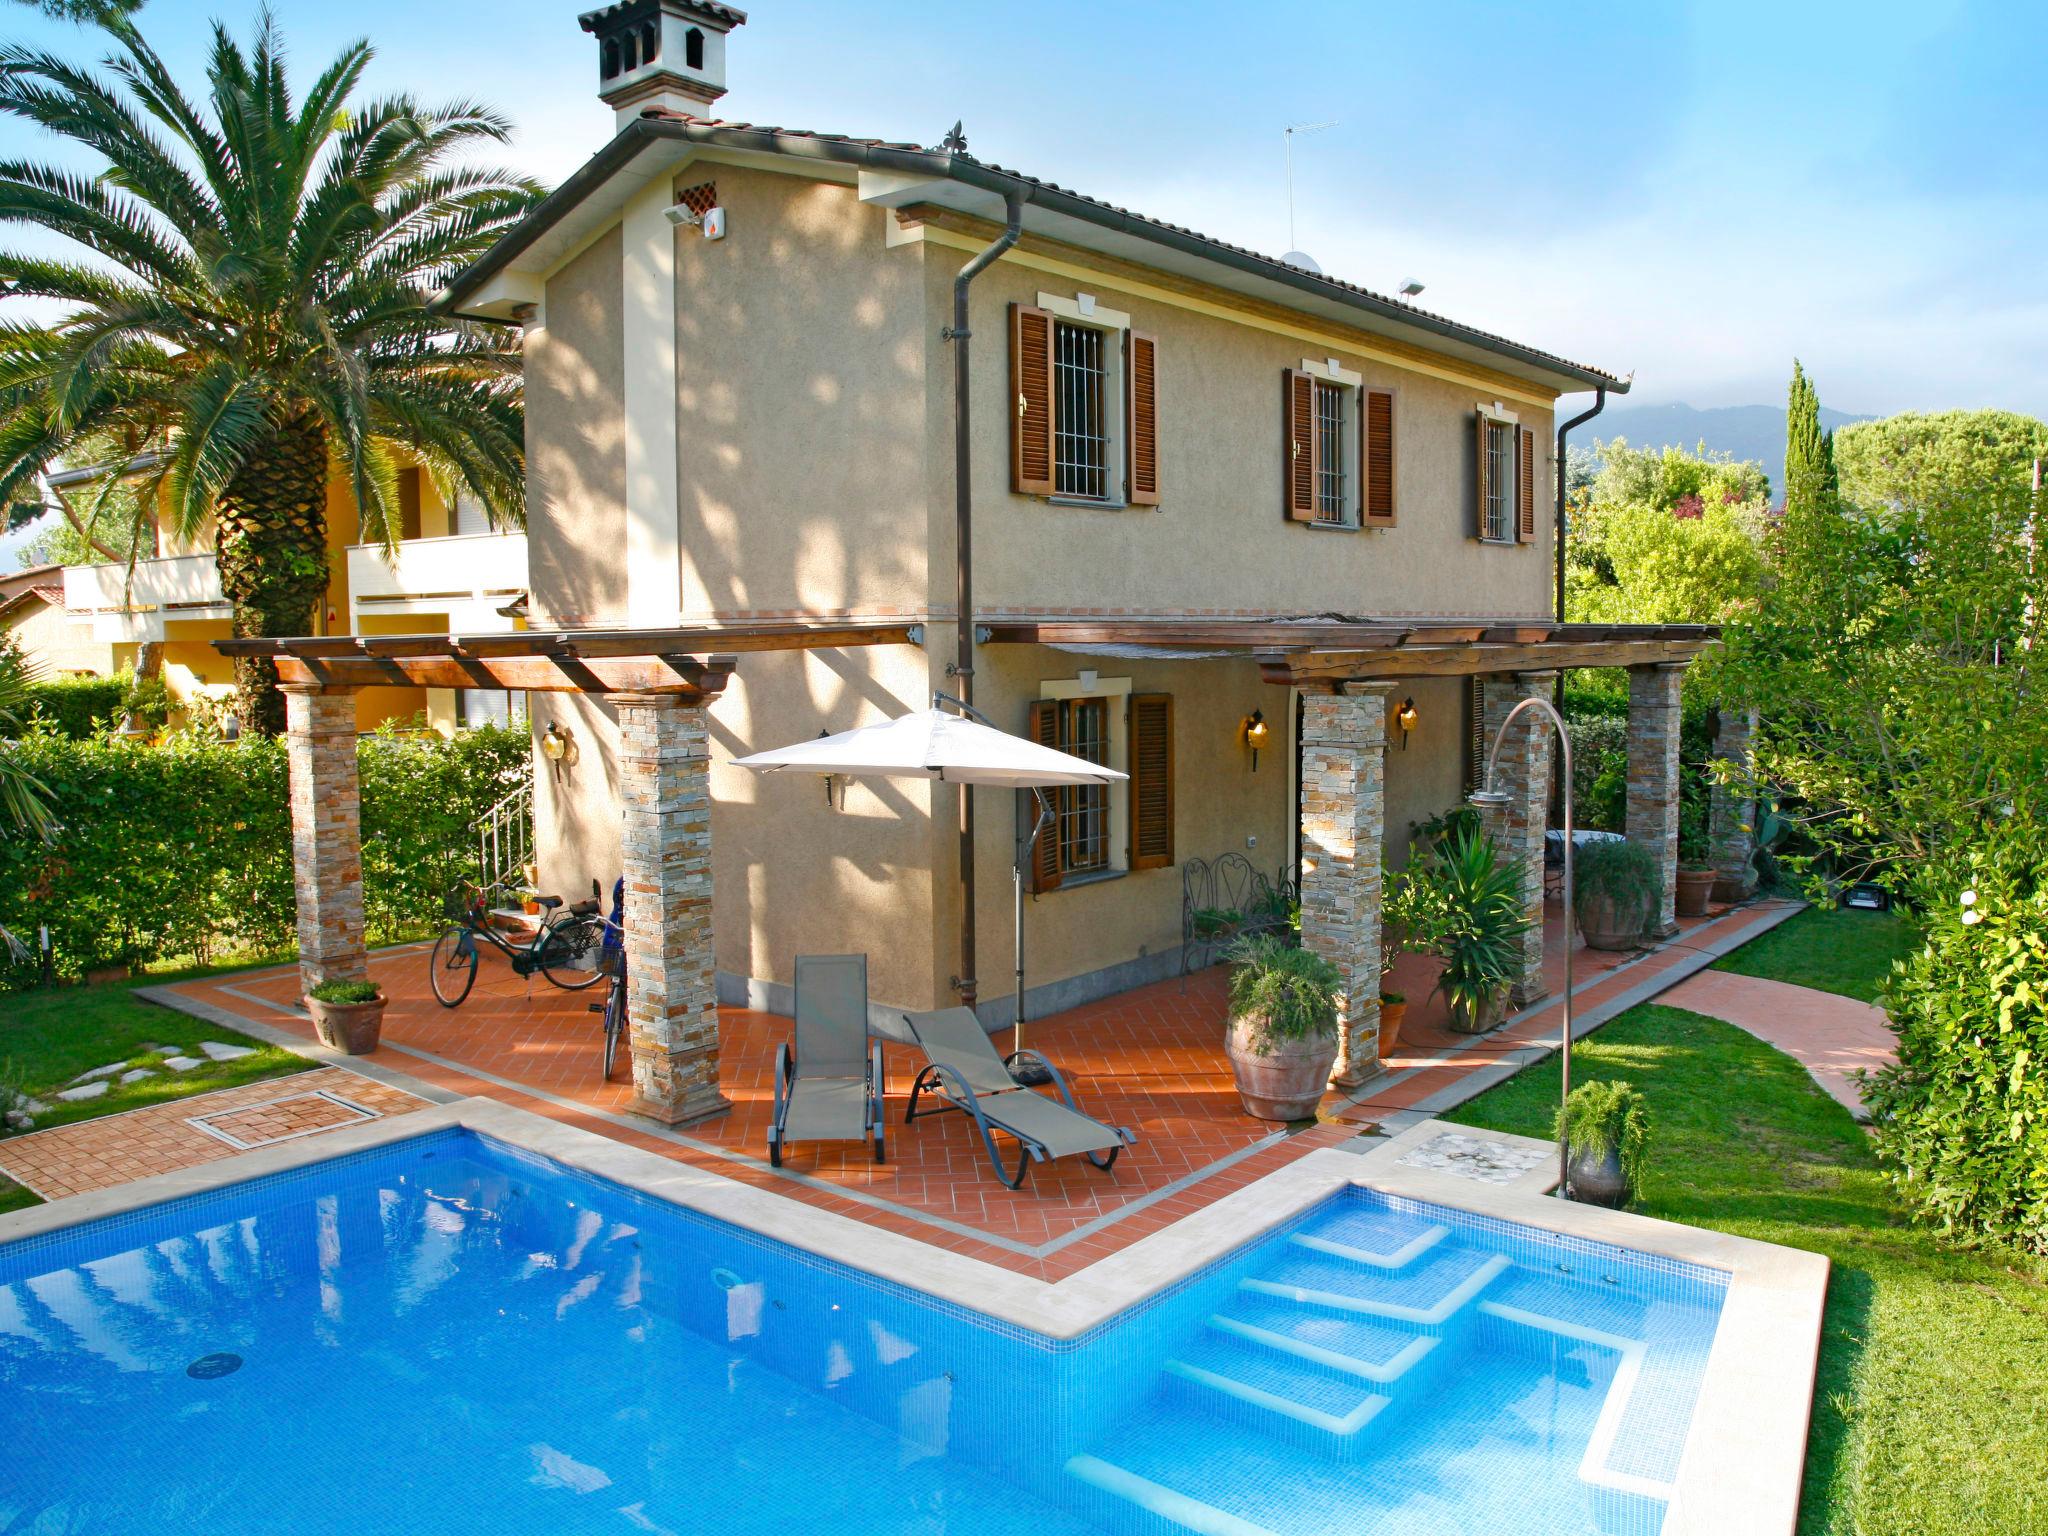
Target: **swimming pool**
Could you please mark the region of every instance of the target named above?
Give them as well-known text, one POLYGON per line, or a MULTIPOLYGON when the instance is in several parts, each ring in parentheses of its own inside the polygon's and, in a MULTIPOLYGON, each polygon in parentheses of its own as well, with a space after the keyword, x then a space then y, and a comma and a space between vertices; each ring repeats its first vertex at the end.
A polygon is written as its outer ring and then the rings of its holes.
POLYGON ((1727 1286, 1723 1272, 1362 1190, 1345 1190, 1077 1338, 1053 1340, 454 1127, 268 1178, 24 1240, 0 1251, 0 1528, 23 1536, 170 1529, 216 1533, 845 1532, 931 1536, 1400 1533, 1642 1533, 1659 1530, 1727 1286))

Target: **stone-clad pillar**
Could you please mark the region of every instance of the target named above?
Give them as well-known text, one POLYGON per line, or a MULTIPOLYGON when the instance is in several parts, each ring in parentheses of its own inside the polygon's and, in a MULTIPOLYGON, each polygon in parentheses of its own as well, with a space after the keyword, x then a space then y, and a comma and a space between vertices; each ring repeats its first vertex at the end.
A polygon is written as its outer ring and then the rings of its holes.
MULTIPOLYGON (((1546 714, 1532 710, 1522 715, 1502 742, 1494 767, 1490 788, 1504 799, 1485 809, 1488 827, 1503 860, 1519 868, 1523 907, 1532 926, 1524 933, 1521 972, 1511 987, 1511 1000, 1518 1008, 1539 1001, 1549 993, 1544 968, 1544 846, 1549 810, 1556 733, 1546 714)), ((1528 698, 1550 698, 1557 673, 1548 671, 1489 675, 1484 679, 1482 751, 1490 752, 1503 723, 1516 706, 1528 698)))
POLYGON ((719 1022, 716 1006, 712 909, 711 806, 708 783, 708 739, 703 705, 673 695, 623 694, 612 696, 619 716, 629 1031, 635 1089, 632 1112, 672 1125, 698 1120, 730 1108, 719 1085, 719 1022))
POLYGON ((1383 962, 1381 921, 1386 715, 1390 684, 1351 684, 1349 692, 1304 694, 1301 752, 1302 944, 1333 962, 1344 977, 1339 1002, 1339 1053, 1331 1083, 1349 1091, 1379 1073, 1379 996, 1383 962))
POLYGON ((1726 707, 1721 709, 1713 749, 1718 767, 1710 787, 1710 850, 1717 877, 1714 892, 1716 900, 1742 900, 1753 894, 1757 881, 1754 864, 1757 808, 1753 743, 1760 719, 1756 708, 1726 707))
POLYGON ((1628 667, 1629 697, 1625 831, 1629 839, 1648 848, 1659 863, 1661 893, 1653 933, 1660 938, 1676 931, 1675 907, 1680 806, 1680 693, 1684 664, 1662 663, 1628 667))
POLYGON ((327 981, 368 979, 364 938, 355 690, 307 684, 284 684, 295 890, 302 985, 306 991, 327 981))

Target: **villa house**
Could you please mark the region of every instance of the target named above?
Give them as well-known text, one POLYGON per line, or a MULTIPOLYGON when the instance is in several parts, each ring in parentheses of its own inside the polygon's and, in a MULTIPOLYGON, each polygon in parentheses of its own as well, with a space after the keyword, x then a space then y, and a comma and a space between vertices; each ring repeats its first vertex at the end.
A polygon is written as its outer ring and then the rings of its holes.
MULTIPOLYGON (((315 627, 321 635, 415 634, 425 629, 476 634, 516 631, 526 582, 526 542, 523 533, 493 530, 480 505, 465 496, 447 505, 423 466, 405 463, 398 470, 403 535, 393 556, 377 543, 363 542, 352 490, 339 472, 329 476, 326 515, 331 578, 315 627)), ((234 689, 232 669, 212 644, 230 634, 230 609, 219 584, 210 528, 195 540, 181 541, 160 523, 147 553, 133 562, 104 562, 66 567, 54 583, 62 596, 43 630, 29 636, 29 654, 50 670, 111 672, 143 665, 145 646, 152 646, 174 699, 223 698, 234 689), (68 645, 60 651, 39 637, 59 622, 68 645)), ((363 689, 356 697, 358 729, 420 718, 443 733, 479 720, 505 720, 522 705, 518 697, 501 690, 426 689, 407 685, 363 689)), ((45 479, 53 496, 85 499, 106 478, 108 465, 62 469, 45 479)), ((138 479, 158 463, 147 455, 126 467, 138 479)))
MULTIPOLYGON (((1663 861, 1668 928, 1676 867, 1679 675, 1713 637, 1702 627, 1596 627, 1556 622, 1558 398, 1626 389, 1613 375, 978 160, 955 133, 938 149, 723 121, 727 35, 746 18, 714 0, 628 0, 584 15, 617 134, 446 292, 450 310, 525 328, 530 626, 515 642, 270 642, 291 692, 305 979, 366 973, 354 891, 353 756, 330 752, 352 690, 385 678, 491 677, 531 689, 541 883, 570 895, 625 870, 636 1111, 673 1123, 720 1111, 717 1000, 786 1012, 798 953, 865 952, 876 1009, 975 1003, 992 1029, 1011 1018, 1010 881, 1024 805, 932 781, 756 777, 730 759, 966 697, 994 724, 1123 769, 1115 788, 1063 791, 1030 873, 1027 1008, 1033 1015, 1170 974, 1181 964, 1184 865, 1234 852, 1300 887, 1302 938, 1344 973, 1342 1083, 1377 1072, 1381 867, 1405 858, 1411 825, 1463 803, 1497 723, 1567 666, 1628 666, 1632 706, 1628 829, 1663 861)), ((1540 916, 1551 752, 1524 729, 1507 739, 1484 810, 1540 916)), ((1520 998, 1544 991, 1540 928, 1526 949, 1520 998)))

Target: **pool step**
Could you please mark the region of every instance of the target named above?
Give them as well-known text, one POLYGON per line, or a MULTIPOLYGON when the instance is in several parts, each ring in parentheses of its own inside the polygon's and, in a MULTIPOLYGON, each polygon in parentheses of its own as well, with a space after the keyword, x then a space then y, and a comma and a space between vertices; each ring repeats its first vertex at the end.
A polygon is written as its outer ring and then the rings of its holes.
POLYGON ((1449 1236, 1449 1229, 1439 1224, 1426 1228, 1398 1246, 1390 1249, 1360 1246, 1319 1232, 1294 1233, 1290 1240, 1294 1245, 1355 1263, 1390 1270, 1403 1268, 1449 1236))
POLYGON ((1276 1351, 1350 1377, 1382 1385, 1396 1383, 1430 1354, 1441 1342, 1437 1337, 1380 1327, 1358 1320, 1295 1308, 1277 1307, 1252 1316, 1217 1314, 1208 1319, 1209 1328, 1260 1349, 1276 1351))
POLYGON ((1297 1445, 1320 1456, 1347 1459, 1358 1453, 1362 1432, 1389 1405, 1390 1399, 1352 1375, 1326 1369, 1321 1363, 1265 1348, 1224 1333, 1196 1339, 1180 1356, 1163 1363, 1167 1393, 1200 1412, 1297 1445))
POLYGON ((1143 1527, 1159 1536, 1276 1536, 1267 1528, 1095 1456, 1082 1454, 1071 1457, 1064 1467, 1070 1476, 1148 1517, 1143 1527))
POLYGON ((1505 1254, 1483 1255, 1471 1250, 1452 1250, 1398 1274, 1318 1255, 1281 1264, 1264 1276, 1240 1281, 1243 1293, 1366 1316, 1383 1318, 1424 1328, 1440 1328, 1484 1291, 1512 1263, 1505 1254))

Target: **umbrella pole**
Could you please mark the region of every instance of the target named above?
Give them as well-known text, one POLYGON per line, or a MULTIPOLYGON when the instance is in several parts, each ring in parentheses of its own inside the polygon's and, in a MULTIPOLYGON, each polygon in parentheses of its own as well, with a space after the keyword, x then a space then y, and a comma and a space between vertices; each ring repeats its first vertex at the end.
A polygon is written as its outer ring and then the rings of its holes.
MULTIPOLYGON (((1023 1049, 1023 1028, 1025 1020, 1025 959, 1024 904, 1025 872, 1039 840, 1051 820, 1051 807, 1043 789, 1032 789, 1037 809, 1031 829, 1018 844, 1018 854, 1013 863, 1015 986, 1015 1018, 1012 1047, 1012 1054, 1023 1049)), ((1016 1074, 1020 1081, 1035 1081, 1029 1073, 1016 1074)))

